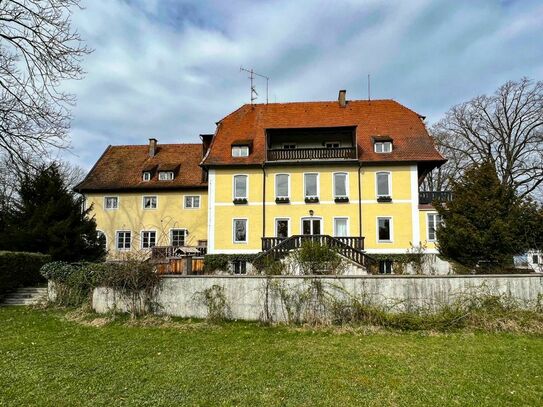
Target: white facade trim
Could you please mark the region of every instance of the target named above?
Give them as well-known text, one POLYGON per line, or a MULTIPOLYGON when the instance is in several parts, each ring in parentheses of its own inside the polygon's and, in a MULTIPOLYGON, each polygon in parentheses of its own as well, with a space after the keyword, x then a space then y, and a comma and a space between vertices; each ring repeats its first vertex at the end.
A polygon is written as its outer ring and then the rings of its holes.
POLYGON ((254 254, 259 253, 262 251, 259 249, 245 249, 241 248, 239 249, 224 249, 216 250, 212 253, 215 254, 254 254))
MULTIPOLYGON (((411 204, 413 200, 409 199, 405 200, 393 200, 390 204, 411 204)), ((361 203, 362 205, 375 204, 382 204, 375 200, 362 200, 361 203)), ((219 202, 214 204, 216 206, 237 206, 232 202, 219 202)), ((310 205, 303 201, 291 201, 288 205, 310 205)), ((262 206, 262 202, 248 202, 245 206, 262 206)), ((318 201, 320 202, 317 204, 324 205, 328 204, 332 205, 337 203, 334 201, 318 201)), ((278 204, 274 201, 266 201, 264 205, 286 205, 284 204, 278 204)), ((350 198, 349 203, 341 205, 357 204, 360 202, 357 200, 351 200, 350 198)), ((418 208, 418 205, 415 206, 418 208)))
POLYGON ((207 218, 208 220, 207 231, 208 229, 207 238, 207 247, 208 253, 212 254, 215 253, 214 248, 214 243, 215 209, 215 197, 216 175, 216 169, 209 169, 208 174, 208 214, 207 218))

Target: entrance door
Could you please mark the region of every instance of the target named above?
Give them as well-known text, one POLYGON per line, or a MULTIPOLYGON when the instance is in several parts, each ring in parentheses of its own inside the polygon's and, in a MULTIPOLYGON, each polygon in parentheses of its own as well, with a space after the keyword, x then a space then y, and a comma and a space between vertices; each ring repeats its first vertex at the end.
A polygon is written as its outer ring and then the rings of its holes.
POLYGON ((302 234, 305 235, 320 235, 321 233, 321 219, 319 218, 303 218, 302 221, 302 234))

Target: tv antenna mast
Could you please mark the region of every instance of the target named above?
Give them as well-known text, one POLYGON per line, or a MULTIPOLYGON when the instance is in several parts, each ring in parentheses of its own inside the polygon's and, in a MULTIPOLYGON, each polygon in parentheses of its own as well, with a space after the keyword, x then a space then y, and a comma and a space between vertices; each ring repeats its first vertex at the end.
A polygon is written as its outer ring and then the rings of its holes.
POLYGON ((266 79, 266 104, 268 104, 269 79, 271 79, 268 77, 257 73, 251 68, 250 70, 242 67, 240 67, 240 72, 245 72, 249 73, 249 77, 251 85, 250 86, 250 96, 251 104, 253 104, 254 100, 256 100, 258 96, 254 83, 255 75, 262 78, 266 79))

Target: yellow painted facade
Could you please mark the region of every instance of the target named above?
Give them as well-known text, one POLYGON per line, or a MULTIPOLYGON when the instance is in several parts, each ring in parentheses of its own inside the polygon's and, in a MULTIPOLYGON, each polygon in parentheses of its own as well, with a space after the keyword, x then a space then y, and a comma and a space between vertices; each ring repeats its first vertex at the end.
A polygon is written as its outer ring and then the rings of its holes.
MULTIPOLYGON (((269 166, 264 169, 256 167, 236 168, 216 168, 210 170, 209 183, 210 192, 209 253, 218 253, 257 252, 261 250, 261 237, 276 237, 276 219, 289 219, 289 235, 302 234, 302 218, 321 219, 321 234, 334 235, 334 217, 347 218, 347 236, 359 236, 360 231, 359 210, 359 166, 353 164, 332 166, 269 166), (337 172, 346 173, 348 177, 348 203, 334 203, 333 174, 337 172), (318 173, 318 203, 304 203, 304 173, 318 173), (275 178, 276 174, 289 174, 289 204, 275 203, 275 178), (234 179, 235 175, 246 175, 248 180, 247 193, 247 204, 235 205, 233 201, 234 197, 234 179), (234 219, 247 219, 247 243, 234 243, 234 219), (265 182, 265 229, 263 223, 263 182, 265 182)), ((360 170, 361 210, 361 222, 362 234, 365 238, 365 247, 368 252, 405 252, 415 238, 418 243, 425 234, 424 224, 418 209, 418 186, 416 165, 391 165, 389 166, 363 166, 360 170), (382 203, 377 201, 376 176, 377 172, 390 172, 390 186, 392 202, 382 203), (379 242, 377 238, 377 217, 390 217, 392 225, 391 242, 379 242)))
POLYGON ((108 258, 113 259, 123 257, 128 252, 134 252, 142 250, 141 237, 141 231, 156 231, 156 245, 161 246, 170 245, 171 229, 183 229, 187 230, 185 241, 187 245, 196 246, 199 240, 207 240, 207 211, 208 205, 207 190, 196 190, 117 193, 90 193, 85 195, 86 201, 86 207, 92 206, 91 216, 95 217, 97 224, 97 229, 105 234, 108 254, 108 258), (131 250, 118 250, 116 246, 116 231, 131 231, 131 250), (143 200, 144 196, 157 196, 157 209, 144 209, 143 200), (199 208, 185 208, 185 196, 198 196, 200 201, 199 208), (118 209, 105 209, 105 197, 118 197, 118 209))

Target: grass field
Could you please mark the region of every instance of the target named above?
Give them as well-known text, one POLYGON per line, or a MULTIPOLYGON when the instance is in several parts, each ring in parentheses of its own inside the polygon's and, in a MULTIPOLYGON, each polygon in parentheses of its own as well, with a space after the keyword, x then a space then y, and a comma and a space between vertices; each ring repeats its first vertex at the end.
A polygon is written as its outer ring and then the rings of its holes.
POLYGON ((0 406, 68 406, 251 405, 380 405, 479 405, 541 405, 543 398, 543 338, 535 336, 461 333, 447 334, 377 332, 369 333, 269 327, 248 323, 226 323, 213 326, 203 322, 175 321, 158 326, 142 323, 134 326, 125 320, 100 326, 73 321, 64 311, 0 308, 0 406))

